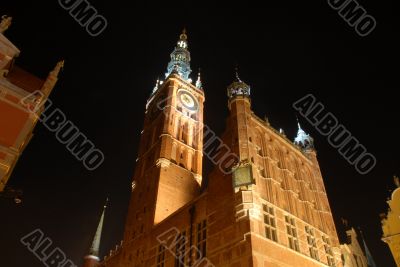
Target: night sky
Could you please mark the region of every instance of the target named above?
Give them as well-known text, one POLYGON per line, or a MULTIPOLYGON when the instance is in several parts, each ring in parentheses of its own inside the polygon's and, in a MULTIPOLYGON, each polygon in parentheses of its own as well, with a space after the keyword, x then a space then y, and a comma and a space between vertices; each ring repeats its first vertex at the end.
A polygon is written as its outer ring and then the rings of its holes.
POLYGON ((193 69, 192 78, 196 77, 197 69, 201 67, 206 100, 205 105, 205 122, 219 135, 224 129, 227 113, 226 87, 233 81, 235 64, 239 65, 241 78, 252 86, 252 108, 259 117, 268 116, 273 128, 283 128, 290 139, 294 138, 297 128, 293 102, 309 93, 314 94, 339 120, 377 159, 377 167, 368 175, 360 175, 328 142, 313 126, 300 117, 304 129, 314 137, 320 164, 337 227, 341 230, 341 217, 347 218, 350 224, 361 228, 378 267, 395 267, 388 248, 380 239, 382 235, 379 214, 387 210, 386 201, 394 187, 392 176, 400 172, 398 151, 400 151, 399 135, 398 80, 398 33, 395 29, 395 14, 394 1, 362 1, 363 6, 378 22, 377 29, 368 37, 361 37, 324 1, 268 1, 258 6, 251 4, 230 4, 221 9, 203 2, 192 3, 170 2, 167 8, 151 2, 142 5, 119 1, 90 1, 108 21, 108 27, 100 36, 92 37, 55 1, 28 1, 14 0, 0 3, 0 13, 13 16, 13 24, 5 34, 22 52, 16 64, 44 79, 59 59, 65 59, 65 67, 51 96, 53 102, 105 155, 105 162, 96 171, 88 171, 40 122, 34 130, 35 135, 21 157, 8 185, 24 191, 23 204, 17 206, 10 200, 0 198, 0 267, 40 267, 45 266, 18 240, 39 227, 75 264, 80 265, 89 248, 106 196, 111 198, 106 215, 101 250, 102 257, 121 240, 130 193, 130 184, 135 165, 146 102, 158 77, 163 77, 172 50, 183 27, 187 28, 193 69))

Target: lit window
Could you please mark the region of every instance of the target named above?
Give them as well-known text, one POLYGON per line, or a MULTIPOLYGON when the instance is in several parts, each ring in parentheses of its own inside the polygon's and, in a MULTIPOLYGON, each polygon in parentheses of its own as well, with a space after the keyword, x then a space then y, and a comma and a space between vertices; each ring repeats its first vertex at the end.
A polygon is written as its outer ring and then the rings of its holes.
POLYGON ((206 257, 206 247, 207 229, 207 225, 206 220, 203 220, 203 221, 197 224, 196 235, 197 246, 198 252, 196 256, 196 259, 200 259, 204 257, 206 257))
POLYGON ((185 262, 186 244, 186 231, 183 231, 183 232, 179 234, 177 241, 176 247, 175 266, 176 267, 186 267, 185 262))
POLYGON ((182 48, 186 48, 187 47, 187 43, 186 42, 181 40, 181 41, 178 42, 178 46, 182 48))
POLYGON ((275 213, 273 208, 268 206, 265 204, 263 204, 263 210, 265 229, 265 237, 273 241, 277 242, 277 235, 276 224, 275 213))
POLYGON ((132 186, 132 193, 134 191, 137 185, 136 181, 132 181, 131 188, 132 186))
POLYGON ((314 259, 319 261, 319 257, 318 252, 314 230, 307 226, 305 226, 305 229, 307 237, 307 241, 309 248, 310 257, 311 257, 314 259))
POLYGON ((331 243, 329 238, 325 236, 322 236, 322 239, 324 243, 324 247, 327 259, 328 266, 332 267, 336 267, 334 256, 331 246, 331 243))
POLYGON ((157 267, 165 267, 165 248, 163 244, 159 245, 158 249, 157 258, 157 267))
POLYGON ((294 218, 292 218, 286 215, 285 217, 286 227, 288 238, 289 247, 294 250, 299 252, 300 251, 299 247, 299 243, 298 238, 297 231, 294 218))

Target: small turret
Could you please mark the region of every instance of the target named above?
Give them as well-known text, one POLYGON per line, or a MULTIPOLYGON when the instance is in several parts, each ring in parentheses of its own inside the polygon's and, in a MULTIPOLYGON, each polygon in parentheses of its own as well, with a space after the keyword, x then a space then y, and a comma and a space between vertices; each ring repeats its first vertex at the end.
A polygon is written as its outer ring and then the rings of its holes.
POLYGON ((240 79, 238 72, 238 70, 236 67, 236 78, 234 82, 228 86, 227 92, 229 99, 233 98, 237 96, 241 96, 250 97, 250 92, 251 90, 249 85, 248 85, 240 79))
POLYGON ((294 143, 302 148, 302 149, 307 150, 314 150, 314 142, 313 138, 304 131, 301 127, 300 123, 298 123, 298 132, 296 138, 295 137, 294 143))
POLYGON ((198 89, 202 89, 202 88, 201 73, 199 68, 198 77, 195 85, 198 89))
POLYGON ((55 67, 49 74, 41 89, 42 92, 46 98, 49 96, 54 87, 57 82, 60 71, 64 68, 64 60, 62 60, 58 62, 55 67))

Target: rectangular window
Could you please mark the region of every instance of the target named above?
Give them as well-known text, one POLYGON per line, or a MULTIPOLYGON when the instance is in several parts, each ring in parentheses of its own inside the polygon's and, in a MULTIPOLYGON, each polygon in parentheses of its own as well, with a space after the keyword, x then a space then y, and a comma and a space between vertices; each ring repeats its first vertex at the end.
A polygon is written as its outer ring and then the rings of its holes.
POLYGON ((276 222, 274 209, 272 207, 268 206, 265 204, 263 204, 263 210, 265 229, 265 237, 273 241, 277 242, 277 235, 276 222))
POLYGON ((159 245, 158 249, 157 258, 157 267, 165 267, 165 248, 163 244, 159 245))
POLYGON ((184 231, 178 235, 178 241, 176 245, 175 266, 176 267, 185 267, 185 257, 187 241, 186 235, 186 231, 184 231))
POLYGON ((285 217, 286 227, 288 239, 288 243, 290 248, 294 250, 299 252, 300 251, 299 247, 299 243, 298 238, 297 231, 294 218, 292 218, 287 215, 285 217))
POLYGON ((204 257, 206 257, 206 248, 207 228, 207 224, 206 220, 202 220, 204 221, 198 223, 197 225, 196 232, 196 244, 197 248, 199 251, 196 256, 196 259, 200 259, 204 257))
POLYGON ((313 229, 307 226, 305 226, 305 229, 307 237, 307 241, 309 249, 310 257, 312 257, 314 259, 319 261, 320 260, 319 258, 317 246, 315 235, 313 229))
POLYGON ((328 266, 332 267, 336 267, 336 264, 334 258, 333 252, 331 247, 331 243, 329 238, 325 236, 322 236, 322 239, 324 243, 324 247, 327 259, 328 266))

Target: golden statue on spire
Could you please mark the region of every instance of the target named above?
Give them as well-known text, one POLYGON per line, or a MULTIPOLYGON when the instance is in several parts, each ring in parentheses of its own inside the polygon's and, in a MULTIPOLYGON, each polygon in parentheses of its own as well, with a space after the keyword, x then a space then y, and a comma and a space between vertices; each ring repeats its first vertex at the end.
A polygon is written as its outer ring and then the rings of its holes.
POLYGON ((4 33, 10 26, 12 22, 12 17, 6 16, 8 15, 4 15, 1 17, 0 28, 0 33, 4 33))

